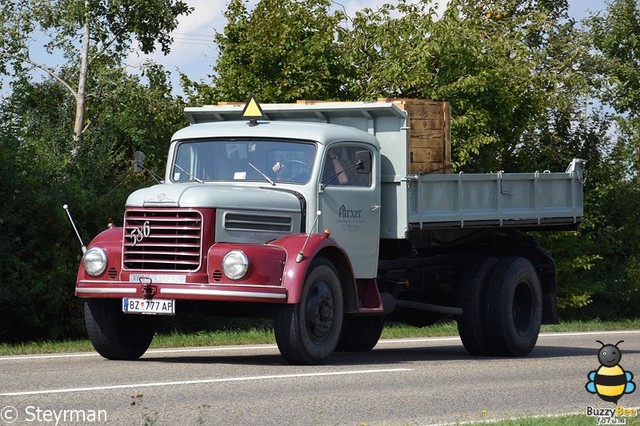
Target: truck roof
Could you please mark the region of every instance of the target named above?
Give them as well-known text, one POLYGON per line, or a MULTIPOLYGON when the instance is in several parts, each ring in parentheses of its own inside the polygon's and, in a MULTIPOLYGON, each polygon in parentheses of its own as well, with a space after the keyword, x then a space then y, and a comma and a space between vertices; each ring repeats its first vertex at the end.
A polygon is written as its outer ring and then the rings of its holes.
MULTIPOLYGON (((373 119, 377 117, 390 116, 401 118, 406 118, 408 114, 392 102, 335 102, 301 101, 297 103, 284 103, 262 104, 261 108, 267 120, 294 120, 328 122, 332 122, 332 119, 348 116, 359 116, 373 119)), ((217 121, 246 120, 242 115, 245 104, 235 103, 195 107, 188 107, 184 110, 187 118, 192 124, 217 121)))
POLYGON ((352 127, 325 123, 292 121, 258 121, 258 125, 250 126, 246 119, 242 121, 208 122, 192 125, 178 131, 173 135, 172 140, 225 137, 293 138, 303 140, 315 141, 325 144, 341 141, 363 142, 373 145, 379 150, 379 142, 374 136, 366 132, 352 127))

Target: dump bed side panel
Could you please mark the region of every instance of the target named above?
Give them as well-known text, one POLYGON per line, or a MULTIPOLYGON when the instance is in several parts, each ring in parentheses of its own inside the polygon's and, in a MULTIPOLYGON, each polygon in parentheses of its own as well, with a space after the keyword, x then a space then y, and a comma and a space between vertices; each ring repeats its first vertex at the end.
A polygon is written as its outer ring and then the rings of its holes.
POLYGON ((426 229, 499 226, 510 227, 556 227, 564 225, 576 225, 583 221, 583 198, 581 170, 575 170, 562 173, 516 173, 421 175, 408 179, 408 221, 410 229, 426 229))

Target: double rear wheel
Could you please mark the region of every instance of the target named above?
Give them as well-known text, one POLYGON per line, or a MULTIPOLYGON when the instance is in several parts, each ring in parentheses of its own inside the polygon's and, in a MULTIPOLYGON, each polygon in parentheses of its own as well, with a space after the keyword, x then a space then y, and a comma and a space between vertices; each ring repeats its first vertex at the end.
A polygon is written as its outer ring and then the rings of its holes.
POLYGON ((466 350, 473 355, 526 356, 532 351, 537 341, 540 329, 542 314, 541 290, 538 276, 532 263, 524 257, 506 257, 500 258, 482 258, 471 264, 461 279, 459 290, 459 305, 463 310, 463 314, 458 320, 459 333, 466 350))

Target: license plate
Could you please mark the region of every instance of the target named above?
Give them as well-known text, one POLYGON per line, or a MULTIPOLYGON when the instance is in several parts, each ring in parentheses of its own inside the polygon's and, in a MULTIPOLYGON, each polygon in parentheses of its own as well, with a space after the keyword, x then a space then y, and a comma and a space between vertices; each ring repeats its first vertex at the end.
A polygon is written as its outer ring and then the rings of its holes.
POLYGON ((150 314, 173 315, 175 314, 175 300, 171 299, 154 299, 132 298, 123 298, 122 309, 124 313, 141 314, 150 314))

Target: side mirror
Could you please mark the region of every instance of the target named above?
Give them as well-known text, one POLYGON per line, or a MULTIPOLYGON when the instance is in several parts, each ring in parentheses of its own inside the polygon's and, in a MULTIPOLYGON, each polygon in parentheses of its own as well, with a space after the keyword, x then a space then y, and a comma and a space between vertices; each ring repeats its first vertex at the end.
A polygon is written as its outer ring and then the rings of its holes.
POLYGON ((140 173, 143 171, 143 167, 142 162, 144 155, 142 151, 136 151, 134 155, 134 159, 133 170, 134 173, 140 173))
POLYGON ((359 174, 371 174, 371 156, 369 151, 364 150, 362 151, 358 151, 355 153, 356 173, 359 174))

